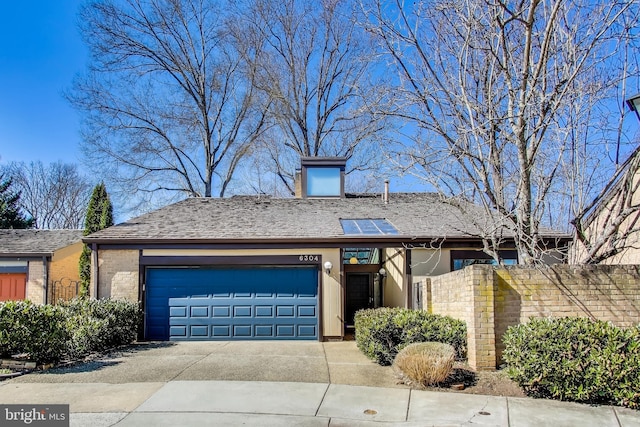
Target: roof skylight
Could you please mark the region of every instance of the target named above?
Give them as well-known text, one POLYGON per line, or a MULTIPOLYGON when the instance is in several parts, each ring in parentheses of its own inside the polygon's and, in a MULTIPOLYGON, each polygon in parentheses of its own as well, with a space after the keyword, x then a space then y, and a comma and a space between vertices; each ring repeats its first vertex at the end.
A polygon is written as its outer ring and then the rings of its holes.
POLYGON ((397 229, 385 219, 340 219, 340 220, 344 235, 394 235, 398 234, 397 229))

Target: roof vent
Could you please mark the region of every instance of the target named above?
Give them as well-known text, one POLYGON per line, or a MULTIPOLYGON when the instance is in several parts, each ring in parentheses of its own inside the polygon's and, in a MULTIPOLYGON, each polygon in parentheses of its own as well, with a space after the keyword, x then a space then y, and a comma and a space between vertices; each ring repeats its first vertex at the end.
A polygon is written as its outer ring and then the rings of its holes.
POLYGON ((384 204, 388 204, 389 202, 389 181, 387 178, 384 182, 384 191, 383 198, 384 204))

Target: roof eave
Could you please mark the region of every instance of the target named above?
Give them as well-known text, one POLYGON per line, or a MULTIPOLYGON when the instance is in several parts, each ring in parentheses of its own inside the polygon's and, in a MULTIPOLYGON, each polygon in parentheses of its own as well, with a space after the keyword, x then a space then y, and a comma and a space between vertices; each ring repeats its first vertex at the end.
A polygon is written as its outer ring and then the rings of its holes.
POLYGON ((55 254, 51 252, 36 252, 32 253, 26 252, 0 252, 0 258, 41 258, 46 257, 51 258, 55 254))
MULTIPOLYGON (((441 236, 413 235, 378 235, 376 236, 342 236, 320 237, 305 237, 301 238, 279 237, 270 238, 266 237, 256 238, 228 238, 224 239, 204 238, 191 239, 187 238, 178 239, 166 238, 107 238, 91 237, 83 238, 82 241, 87 244, 106 245, 139 245, 162 244, 236 244, 240 245, 249 243, 254 244, 271 244, 294 243, 298 244, 333 243, 339 244, 344 243, 360 243, 364 244, 379 243, 399 244, 417 242, 450 241, 460 242, 465 241, 477 241, 482 239, 475 236, 451 236, 445 237, 441 236)), ((568 240, 572 236, 550 236, 542 238, 554 240, 568 240)), ((513 238, 506 238, 505 241, 513 241, 513 238)))

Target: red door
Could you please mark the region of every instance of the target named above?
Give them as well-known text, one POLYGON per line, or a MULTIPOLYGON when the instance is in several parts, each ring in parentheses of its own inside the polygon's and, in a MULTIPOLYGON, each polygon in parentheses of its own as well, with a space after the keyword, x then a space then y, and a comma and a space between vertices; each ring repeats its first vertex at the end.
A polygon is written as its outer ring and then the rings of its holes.
POLYGON ((0 301, 15 300, 25 300, 26 282, 26 273, 0 273, 0 301))

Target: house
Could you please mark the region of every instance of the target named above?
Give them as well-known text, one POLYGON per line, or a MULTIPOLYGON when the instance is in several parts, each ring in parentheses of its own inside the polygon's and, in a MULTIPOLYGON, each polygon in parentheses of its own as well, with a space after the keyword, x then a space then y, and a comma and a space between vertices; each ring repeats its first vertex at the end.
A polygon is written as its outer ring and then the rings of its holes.
POLYGON ((609 182, 591 204, 574 220, 575 230, 575 237, 570 253, 570 262, 578 264, 582 263, 599 264, 640 264, 640 173, 640 146, 617 169, 609 182))
POLYGON ((0 301, 27 299, 40 304, 53 302, 60 298, 67 299, 76 295, 76 285, 79 280, 78 262, 83 245, 81 241, 83 230, 46 230, 24 229, 1 229, 0 234, 0 301))
MULTIPOLYGON (((89 235, 83 241, 92 247, 92 297, 122 298, 141 301, 145 314, 144 337, 151 340, 310 339, 317 340, 340 339, 353 324, 354 312, 365 307, 393 306, 411 307, 414 299, 413 281, 420 276, 438 275, 477 262, 489 262, 475 228, 468 219, 471 211, 476 225, 484 213, 477 207, 464 213, 434 194, 422 193, 345 194, 344 189, 345 158, 304 158, 298 174, 296 198, 274 198, 266 196, 239 196, 228 198, 191 198, 89 235)), ((517 262, 517 255, 507 238, 502 256, 506 261, 517 262)), ((549 239, 566 239, 562 234, 549 232, 549 239)))

